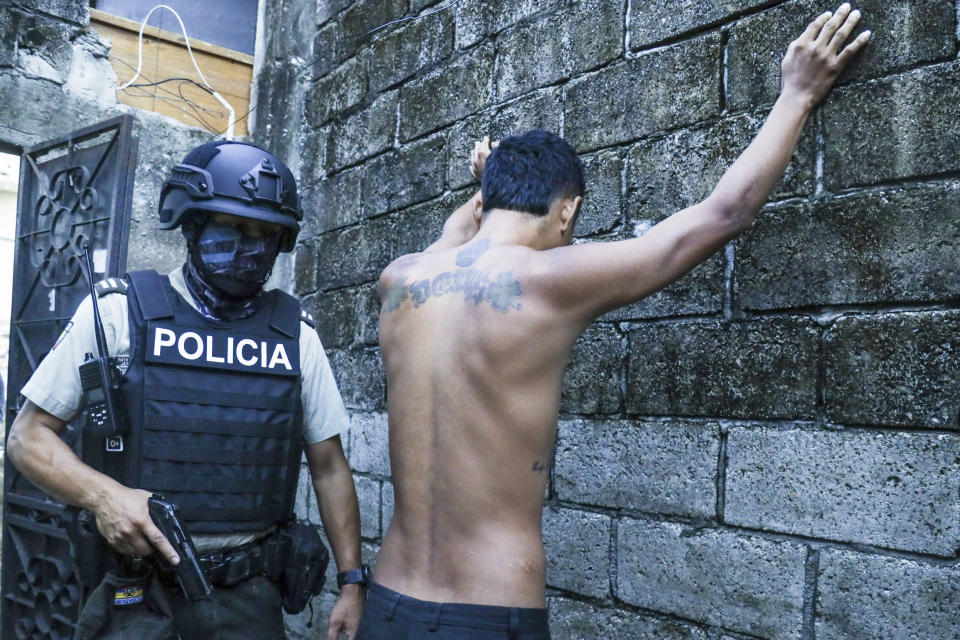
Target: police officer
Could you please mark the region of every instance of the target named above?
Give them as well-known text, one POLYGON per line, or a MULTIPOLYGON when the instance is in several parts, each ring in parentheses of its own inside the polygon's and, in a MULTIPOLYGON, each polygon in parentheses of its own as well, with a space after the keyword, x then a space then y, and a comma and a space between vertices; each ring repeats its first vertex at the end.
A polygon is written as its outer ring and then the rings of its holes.
MULTIPOLYGON (((312 319, 290 295, 263 288, 279 252, 292 251, 303 214, 291 170, 272 154, 248 143, 217 141, 196 147, 172 171, 162 188, 159 207, 161 229, 181 228, 189 253, 183 266, 164 277, 149 270, 99 282, 96 289, 109 355, 117 357, 124 372, 122 395, 131 428, 122 451, 103 454, 114 462, 114 473, 103 473, 80 460, 58 436, 81 408, 81 383, 77 369, 88 353, 97 353, 91 298, 85 299, 57 342, 22 390, 27 400, 11 428, 6 452, 24 475, 59 501, 86 509, 95 516, 97 529, 115 551, 130 557, 158 553, 172 565, 180 562, 173 548, 149 517, 146 499, 155 491, 175 503, 200 555, 252 553, 291 517, 301 455, 305 452, 324 527, 338 568, 341 592, 331 616, 328 637, 353 636, 361 612, 367 571, 361 566, 357 496, 339 435, 348 425, 348 418, 312 319)), ((179 638, 265 639, 284 638, 280 590, 246 558, 225 576, 212 576, 215 599, 192 603, 171 584, 167 589, 179 638)))

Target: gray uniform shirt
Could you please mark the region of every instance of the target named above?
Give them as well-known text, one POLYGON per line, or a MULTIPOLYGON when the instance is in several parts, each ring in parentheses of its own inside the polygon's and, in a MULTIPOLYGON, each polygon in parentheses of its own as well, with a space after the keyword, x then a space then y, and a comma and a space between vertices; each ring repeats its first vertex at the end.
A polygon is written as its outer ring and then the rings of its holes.
MULTIPOLYGON (((40 408, 67 422, 74 418, 80 409, 82 390, 78 369, 87 353, 97 353, 91 298, 87 296, 82 302, 50 352, 42 361, 22 390, 23 395, 40 408)), ((304 420, 303 438, 306 444, 313 444, 340 434, 348 428, 349 420, 317 331, 301 321, 299 342, 300 350, 302 397, 304 420)), ((97 299, 109 353, 119 359, 121 371, 125 372, 129 364, 130 342, 129 318, 126 294, 109 293, 97 299)), ((263 531, 225 535, 198 535, 193 538, 200 553, 243 544, 259 537, 263 531)), ((196 310, 197 306, 188 290, 180 268, 169 274, 172 287, 196 310)))

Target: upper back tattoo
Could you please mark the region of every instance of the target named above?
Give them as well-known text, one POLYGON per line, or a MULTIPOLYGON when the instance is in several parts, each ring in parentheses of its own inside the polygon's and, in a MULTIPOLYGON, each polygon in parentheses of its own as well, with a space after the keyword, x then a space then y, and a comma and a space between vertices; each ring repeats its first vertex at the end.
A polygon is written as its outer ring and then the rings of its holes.
MULTIPOLYGON (((401 278, 384 293, 383 300, 383 309, 388 312, 393 311, 409 300, 415 308, 425 303, 431 296, 436 297, 457 293, 462 294, 466 300, 478 305, 486 301, 495 309, 504 313, 512 309, 521 310, 523 305, 517 300, 523 296, 523 290, 519 281, 511 271, 503 271, 493 276, 491 272, 468 268, 460 268, 453 271, 443 272, 431 279, 427 278, 408 284, 405 276, 401 278)), ((470 261, 471 265, 475 258, 470 261)))
POLYGON ((489 237, 485 237, 469 247, 465 248, 458 252, 455 263, 459 267, 469 267, 485 252, 490 248, 490 241, 489 237))

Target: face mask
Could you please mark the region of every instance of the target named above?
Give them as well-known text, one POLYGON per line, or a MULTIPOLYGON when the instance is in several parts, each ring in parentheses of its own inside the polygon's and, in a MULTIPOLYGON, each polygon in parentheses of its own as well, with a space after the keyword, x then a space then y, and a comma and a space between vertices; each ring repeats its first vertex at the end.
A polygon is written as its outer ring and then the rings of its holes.
POLYGON ((203 226, 190 249, 199 276, 208 284, 235 298, 249 297, 259 293, 269 276, 279 252, 280 234, 274 234, 264 237, 253 237, 245 235, 234 226, 211 221, 203 226))

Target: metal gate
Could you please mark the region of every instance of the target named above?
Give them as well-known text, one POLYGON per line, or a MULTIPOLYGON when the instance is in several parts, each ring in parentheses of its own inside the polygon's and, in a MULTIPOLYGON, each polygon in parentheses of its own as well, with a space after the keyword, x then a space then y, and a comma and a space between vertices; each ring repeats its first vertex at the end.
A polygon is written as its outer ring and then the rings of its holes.
MULTIPOLYGON (((21 159, 11 321, 6 422, 8 431, 23 400, 18 392, 51 347, 89 290, 80 268, 84 243, 89 242, 93 252, 95 279, 124 273, 136 155, 136 140, 131 137, 132 117, 125 114, 24 150, 21 159)), ((65 640, 71 638, 84 594, 78 583, 64 526, 64 506, 37 489, 5 459, 4 470, 2 573, 0 612, 0 636, 5 640, 65 640)), ((81 444, 76 427, 68 425, 63 438, 77 452, 81 444)))

